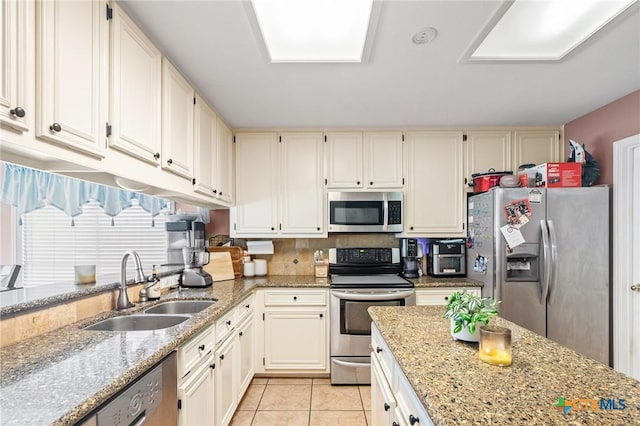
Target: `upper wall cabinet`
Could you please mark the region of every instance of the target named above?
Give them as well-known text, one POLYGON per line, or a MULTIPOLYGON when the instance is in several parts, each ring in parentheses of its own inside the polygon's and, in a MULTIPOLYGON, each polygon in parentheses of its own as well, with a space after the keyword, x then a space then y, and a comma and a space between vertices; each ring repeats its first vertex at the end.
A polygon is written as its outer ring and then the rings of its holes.
POLYGON ((217 161, 216 174, 217 178, 213 191, 218 200, 229 206, 233 203, 234 195, 234 171, 233 144, 233 136, 231 130, 218 116, 217 121, 217 161))
POLYGON ((28 66, 27 44, 33 28, 29 18, 33 17, 31 8, 33 3, 25 1, 3 0, 0 3, 0 55, 0 123, 20 131, 28 130, 28 120, 27 115, 33 116, 34 112, 30 107, 27 100, 28 66))
POLYGON ((464 236, 464 195, 462 170, 463 166, 463 131, 416 131, 407 133, 407 190, 405 206, 404 234, 414 236, 464 236))
POLYGON ((105 1, 79 1, 51 0, 37 2, 38 11, 37 16, 37 88, 36 97, 38 101, 36 127, 38 137, 96 156, 103 157, 106 137, 106 115, 108 104, 107 86, 108 80, 108 36, 107 5, 105 1))
POLYGON ((492 169, 495 171, 505 171, 512 170, 511 165, 511 131, 507 130, 478 130, 467 132, 465 156, 465 175, 466 183, 473 184, 473 174, 486 173, 492 169))
POLYGON ((322 174, 323 145, 322 132, 293 132, 280 135, 272 132, 236 133, 236 207, 231 210, 231 231, 233 236, 250 237, 270 236, 291 237, 299 236, 314 237, 327 236, 324 232, 323 173, 322 174))
POLYGON ((113 9, 111 27, 110 64, 111 68, 109 121, 111 126, 111 135, 109 139, 109 146, 115 148, 146 162, 157 165, 160 161, 161 113, 161 84, 162 56, 160 52, 131 19, 126 16, 117 4, 113 3, 113 9))
POLYGON ((327 148, 326 161, 327 187, 331 189, 368 189, 372 190, 388 188, 402 188, 403 184, 402 162, 402 132, 338 132, 328 132, 326 136, 327 148))
POLYGON ((195 95, 193 88, 167 59, 163 57, 162 82, 162 105, 162 150, 161 155, 163 168, 185 177, 191 179, 193 174, 194 107, 195 95))
POLYGON ((566 161, 562 158, 563 150, 560 141, 560 131, 551 129, 553 130, 520 130, 514 131, 514 141, 512 166, 514 173, 521 164, 541 164, 547 162, 551 162, 566 161))

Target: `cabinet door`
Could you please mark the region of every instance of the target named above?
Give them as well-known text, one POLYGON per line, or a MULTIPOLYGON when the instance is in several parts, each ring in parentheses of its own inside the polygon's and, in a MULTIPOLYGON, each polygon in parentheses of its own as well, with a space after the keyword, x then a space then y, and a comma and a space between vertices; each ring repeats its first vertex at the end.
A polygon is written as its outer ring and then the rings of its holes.
POLYGON ((33 111, 26 105, 27 99, 28 67, 27 40, 29 31, 33 29, 29 24, 29 19, 33 17, 30 1, 1 0, 0 5, 0 56, 0 124, 4 124, 21 131, 28 130, 27 114, 33 115, 33 111))
POLYGON ((182 382, 178 387, 178 397, 180 402, 178 416, 180 426, 203 425, 214 425, 214 404, 211 402, 214 394, 214 360, 211 356, 208 360, 202 364, 200 368, 193 372, 192 376, 182 382))
POLYGON ((323 169, 322 165, 323 153, 322 133, 318 132, 310 132, 308 133, 284 133, 280 138, 280 210, 280 232, 288 234, 321 234, 323 229, 323 169))
POLYGON ((232 336, 219 346, 215 353, 216 371, 214 396, 215 400, 215 424, 221 426, 229 423, 236 407, 237 401, 237 376, 236 367, 237 363, 236 348, 236 337, 232 336))
POLYGON ((467 132, 466 148, 465 153, 465 175, 466 183, 472 184, 473 180, 472 175, 476 173, 486 173, 491 169, 498 171, 507 171, 512 170, 511 159, 511 132, 499 130, 479 130, 467 132))
POLYGON ((235 220, 234 226, 236 234, 277 234, 277 200, 278 196, 277 185, 277 156, 278 141, 276 133, 242 133, 236 135, 236 197, 235 220))
POLYGON ((218 152, 217 157, 217 178, 214 185, 214 192, 217 196, 219 200, 229 205, 233 202, 233 178, 234 172, 233 149, 233 138, 231 130, 228 127, 219 117, 217 123, 217 148, 218 152))
POLYGON ((421 132, 408 132, 407 137, 407 150, 408 172, 406 211, 404 230, 405 234, 426 236, 435 235, 462 235, 464 228, 463 211, 464 193, 462 173, 463 160, 462 151, 462 132, 454 131, 423 131, 421 132))
POLYGON ((100 157, 104 157, 108 95, 107 87, 108 77, 108 32, 105 1, 78 1, 53 0, 37 2, 38 9, 37 68, 37 137, 63 145, 69 148, 100 157))
POLYGON ((332 132, 326 134, 327 150, 326 154, 327 188, 363 188, 363 137, 361 132, 332 132))
POLYGON ((523 164, 541 164, 547 162, 554 162, 563 161, 562 156, 563 151, 560 145, 560 134, 558 130, 519 130, 514 133, 514 143, 512 167, 517 168, 523 164))
POLYGON ((388 382, 391 378, 386 378, 377 360, 375 354, 372 354, 371 359, 371 418, 373 425, 392 425, 392 417, 395 410, 396 403, 388 382))
POLYGON ((273 309, 265 311, 265 370, 325 370, 327 365, 327 354, 326 309, 318 309, 280 310, 273 309))
POLYGON ((113 2, 113 16, 111 26, 111 55, 110 104, 109 121, 113 130, 108 142, 110 146, 151 164, 159 164, 161 131, 161 82, 162 56, 160 52, 118 5, 113 2))
POLYGON ((364 137, 364 152, 366 176, 364 183, 366 188, 402 188, 403 184, 403 137, 401 132, 365 132, 364 137))
POLYGON ((239 364, 238 397, 239 402, 250 384, 254 374, 254 356, 255 350, 254 337, 255 323, 252 315, 238 327, 238 362, 239 364))
POLYGON ((162 84, 163 88, 162 109, 162 167, 184 177, 191 178, 193 173, 194 110, 195 97, 193 89, 168 60, 163 57, 162 84))
POLYGON ((218 159, 217 138, 218 134, 217 129, 217 116, 205 102, 196 94, 194 137, 194 147, 196 155, 194 157, 194 190, 209 196, 214 197, 214 187, 216 178, 218 159))

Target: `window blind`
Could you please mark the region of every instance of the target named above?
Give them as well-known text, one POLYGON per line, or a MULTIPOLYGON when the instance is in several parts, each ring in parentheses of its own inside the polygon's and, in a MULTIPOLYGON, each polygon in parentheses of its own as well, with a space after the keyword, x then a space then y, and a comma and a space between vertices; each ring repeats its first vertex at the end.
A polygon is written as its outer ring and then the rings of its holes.
MULTIPOLYGON (((74 265, 95 264, 98 279, 106 274, 113 274, 119 279, 121 257, 126 250, 135 250, 140 256, 145 274, 150 275, 153 264, 158 265, 166 262, 166 249, 165 216, 161 214, 154 218, 138 205, 138 201, 134 199, 130 208, 124 210, 116 217, 107 216, 98 203, 93 201, 82 206, 83 213, 72 219, 63 212, 52 206, 47 206, 23 215, 20 227, 23 285, 31 287, 52 284, 63 281, 71 284, 75 280, 74 265)), ((127 276, 133 277, 135 262, 129 260, 127 276)))

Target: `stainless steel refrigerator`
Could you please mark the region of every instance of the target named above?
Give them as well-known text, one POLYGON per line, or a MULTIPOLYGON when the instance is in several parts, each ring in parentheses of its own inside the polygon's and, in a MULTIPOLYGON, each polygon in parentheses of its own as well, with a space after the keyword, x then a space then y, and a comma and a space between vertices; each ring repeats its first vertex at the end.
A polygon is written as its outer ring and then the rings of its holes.
POLYGON ((484 282, 483 296, 500 300, 500 315, 509 320, 605 364, 610 365, 610 209, 610 189, 605 186, 583 188, 499 188, 468 197, 469 248, 467 252, 467 276, 484 282))

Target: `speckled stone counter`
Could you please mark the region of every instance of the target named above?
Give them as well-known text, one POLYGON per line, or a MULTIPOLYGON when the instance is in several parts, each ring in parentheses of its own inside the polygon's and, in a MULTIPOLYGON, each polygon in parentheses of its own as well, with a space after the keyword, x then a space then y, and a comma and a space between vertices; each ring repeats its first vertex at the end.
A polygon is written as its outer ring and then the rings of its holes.
POLYGON ((82 327, 109 317, 138 312, 160 302, 141 303, 125 311, 111 311, 87 321, 78 322, 37 337, 0 349, 0 425, 67 425, 74 424, 117 392, 204 328, 254 290, 261 287, 328 287, 328 280, 309 276, 268 276, 249 279, 241 279, 218 282, 207 288, 197 289, 179 289, 166 294, 160 301, 179 299, 217 299, 217 303, 177 326, 160 330, 128 332, 104 332, 83 330, 82 327))
POLYGON ((418 306, 414 307, 370 307, 369 312, 394 356, 435 425, 477 425, 481 424, 504 425, 628 425, 640 423, 640 382, 501 318, 492 319, 493 324, 509 327, 512 331, 513 364, 509 367, 497 367, 478 360, 478 343, 465 343, 451 339, 449 320, 442 318, 444 307, 418 306), (625 399, 626 410, 586 410, 572 409, 566 414, 555 406, 560 396, 567 400, 584 399, 625 399))
POLYGON ((449 287, 483 287, 483 282, 464 277, 454 277, 450 278, 440 277, 433 277, 426 275, 416 278, 409 278, 409 281, 413 282, 416 288, 426 288, 449 287))

